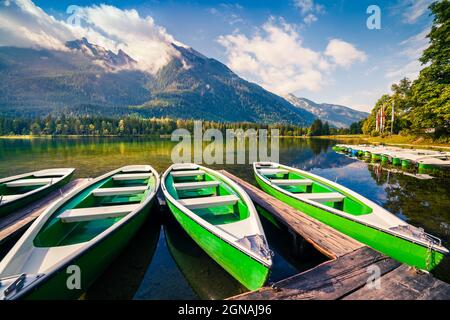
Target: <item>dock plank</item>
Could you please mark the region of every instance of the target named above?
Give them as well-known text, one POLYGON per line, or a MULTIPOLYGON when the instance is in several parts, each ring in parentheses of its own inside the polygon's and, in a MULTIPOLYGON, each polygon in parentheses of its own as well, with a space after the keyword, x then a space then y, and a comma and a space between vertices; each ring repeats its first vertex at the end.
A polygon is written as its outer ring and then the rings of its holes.
POLYGON ((363 247, 363 244, 322 223, 306 214, 299 211, 271 196, 256 187, 224 170, 221 170, 220 172, 241 186, 255 203, 262 208, 278 218, 278 220, 301 236, 323 254, 332 259, 336 258, 363 247))
POLYGON ((431 300, 446 300, 450 299, 450 285, 438 279, 434 278, 431 274, 420 271, 406 265, 403 265, 380 278, 380 288, 376 289, 364 287, 344 297, 345 300, 431 300))
POLYGON ((88 182, 88 179, 77 179, 70 182, 61 188, 34 202, 19 210, 0 219, 0 244, 16 233, 30 225, 49 205, 63 194, 65 194, 71 191, 75 188, 79 187, 88 182))
POLYGON ((368 272, 368 267, 375 265, 380 268, 381 276, 399 267, 400 263, 379 253, 368 247, 363 247, 334 260, 328 261, 314 268, 299 274, 275 283, 270 287, 264 287, 256 291, 246 293, 229 298, 232 300, 274 300, 334 300, 339 299, 365 286, 371 273, 368 272))

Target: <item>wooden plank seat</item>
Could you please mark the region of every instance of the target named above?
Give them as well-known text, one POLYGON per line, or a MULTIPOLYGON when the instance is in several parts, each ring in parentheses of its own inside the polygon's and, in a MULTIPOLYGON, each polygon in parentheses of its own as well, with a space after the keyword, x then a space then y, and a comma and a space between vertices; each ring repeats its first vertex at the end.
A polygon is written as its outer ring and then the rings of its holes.
POLYGON ((172 171, 171 174, 172 177, 193 177, 206 175, 204 174, 206 173, 202 170, 187 170, 185 171, 172 171))
POLYGON ((337 192, 331 192, 329 193, 311 193, 295 194, 295 198, 296 197, 302 200, 305 199, 314 201, 319 202, 339 202, 344 200, 345 196, 337 192))
POLYGON ((150 178, 152 175, 152 173, 137 173, 133 174, 117 174, 112 177, 113 180, 118 181, 140 180, 144 180, 150 178))
POLYGON ((188 198, 177 201, 182 205, 189 209, 197 209, 213 207, 221 206, 232 205, 236 204, 239 199, 236 195, 228 195, 224 196, 203 197, 199 198, 188 198))
POLYGON ((259 172, 263 175, 269 175, 284 174, 288 174, 289 172, 288 170, 282 169, 259 169, 259 172))
POLYGON ((141 172, 151 172, 151 166, 145 165, 131 165, 123 168, 122 171, 124 173, 141 172))
POLYGON ((128 205, 109 206, 101 207, 81 208, 71 209, 64 212, 58 217, 65 223, 82 222, 102 219, 111 218, 116 218, 127 214, 137 209, 141 204, 130 204, 128 205))
POLYGON ((22 194, 19 194, 15 195, 0 195, 0 204, 1 204, 12 201, 21 197, 25 195, 22 194))
POLYGON ((278 167, 279 166, 271 163, 260 163, 256 165, 256 168, 259 169, 277 169, 278 167))
POLYGON ((175 171, 180 171, 193 170, 197 170, 199 168, 198 165, 194 164, 187 163, 178 163, 180 164, 175 164, 172 166, 172 170, 175 171))
POLYGON ((147 186, 139 186, 135 187, 128 187, 106 188, 100 188, 96 189, 91 193, 95 196, 106 196, 127 195, 132 195, 142 193, 146 191, 147 190, 147 186))
POLYGON ((21 179, 5 183, 7 187, 18 187, 37 186, 46 185, 51 183, 57 179, 51 178, 41 178, 37 179, 21 179))
POLYGON ((36 177, 42 177, 55 176, 61 176, 61 177, 67 174, 68 174, 69 170, 67 169, 45 169, 47 170, 42 170, 34 173, 33 176, 36 177))
POLYGON ((206 188, 215 188, 219 186, 221 182, 217 181, 204 181, 200 182, 194 182, 178 183, 174 183, 173 185, 176 190, 194 190, 206 188))
POLYGON ((290 179, 292 180, 286 179, 270 179, 271 183, 282 186, 308 186, 312 185, 313 181, 309 179, 290 179))

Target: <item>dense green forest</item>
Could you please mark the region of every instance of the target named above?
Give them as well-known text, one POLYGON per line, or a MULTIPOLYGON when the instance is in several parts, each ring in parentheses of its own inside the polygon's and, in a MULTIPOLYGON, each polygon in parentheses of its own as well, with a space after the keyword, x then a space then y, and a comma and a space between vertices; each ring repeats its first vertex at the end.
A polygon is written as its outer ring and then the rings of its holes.
MULTIPOLYGON (((0 117, 0 135, 51 135, 55 136, 62 135, 83 135, 102 136, 117 135, 121 136, 138 135, 162 135, 171 134, 176 128, 184 128, 192 132, 194 125, 194 120, 177 120, 169 118, 154 118, 146 119, 136 116, 132 116, 120 118, 111 118, 96 116, 61 116, 57 117, 49 115, 49 116, 34 119, 26 118, 16 118, 0 117)), ((203 125, 204 129, 211 128, 215 128, 224 132, 227 129, 241 129, 245 130, 250 129, 279 129, 280 136, 295 136, 310 135, 314 136, 340 134, 346 134, 351 133, 349 129, 341 129, 331 128, 326 121, 324 125, 321 120, 316 120, 311 127, 307 128, 283 124, 273 124, 269 125, 246 122, 223 122, 203 121, 203 125)))
POLYGON ((431 134, 436 138, 450 135, 450 31, 450 0, 436 1, 429 6, 434 18, 432 27, 428 36, 430 43, 427 49, 423 51, 420 61, 425 67, 421 71, 417 80, 413 81, 405 78, 391 87, 392 93, 383 95, 377 102, 374 108, 362 127, 364 133, 374 135, 390 133, 392 128, 394 133, 422 135, 426 133, 431 134), (386 123, 384 133, 376 129, 376 121, 377 113, 383 107, 386 115, 386 123), (392 106, 394 106, 395 117, 393 128, 391 119, 392 113, 392 106))

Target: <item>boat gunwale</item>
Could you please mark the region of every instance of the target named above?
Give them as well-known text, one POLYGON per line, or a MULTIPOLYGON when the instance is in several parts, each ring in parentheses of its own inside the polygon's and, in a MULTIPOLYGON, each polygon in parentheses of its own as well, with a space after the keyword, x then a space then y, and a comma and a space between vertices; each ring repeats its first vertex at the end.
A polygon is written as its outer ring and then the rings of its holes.
MULTIPOLYGON (((347 219, 379 231, 384 232, 396 237, 406 240, 423 247, 430 248, 430 244, 420 240, 412 238, 397 232, 377 226, 373 224, 355 219, 351 214, 329 207, 317 202, 306 199, 300 199, 296 197, 291 193, 271 183, 268 179, 257 172, 256 165, 259 162, 254 162, 253 165, 255 174, 265 183, 272 188, 288 196, 297 201, 304 202, 310 205, 333 214, 335 214, 345 219, 347 219)), ((442 245, 433 244, 431 248, 445 255, 449 255, 450 251, 442 245)), ((302 173, 302 170, 290 167, 277 163, 271 163, 289 169, 302 173)), ((306 173, 314 178, 325 179, 327 183, 336 184, 326 179, 310 173, 306 173)), ((385 211, 386 210, 372 201, 360 195, 357 196, 362 197, 373 205, 379 207, 385 211)), ((339 185, 336 191, 342 191, 339 189, 344 188, 351 192, 356 194, 355 192, 343 186, 339 185)), ((406 222, 400 219, 405 225, 411 225, 406 222)), ((435 239, 435 236, 427 234, 435 239)), ((397 218, 394 214, 387 212, 397 218)), ((369 214, 374 214, 374 210, 373 212, 369 214)))
MULTIPOLYGON (((203 219, 189 209, 181 205, 167 190, 165 181, 172 169, 176 164, 172 164, 165 172, 161 178, 161 188, 166 199, 179 210, 203 228, 225 242, 244 253, 251 258, 270 269, 273 263, 271 258, 268 261, 246 247, 236 242, 237 238, 225 231, 203 219), (226 239, 228 234, 230 238, 234 239, 226 239)), ((267 247, 269 248, 265 234, 259 219, 257 211, 252 201, 242 188, 230 179, 219 172, 200 165, 197 165, 199 169, 205 170, 209 174, 216 176, 221 179, 237 192, 246 205, 250 212, 250 215, 245 219, 251 219, 253 214, 261 234, 265 239, 267 247)))
MULTIPOLYGON (((56 185, 60 183, 69 177, 75 172, 76 168, 52 168, 50 169, 44 169, 26 173, 21 174, 14 176, 7 177, 0 179, 0 184, 4 184, 10 182, 21 179, 42 171, 47 170, 65 170, 68 172, 58 178, 56 178, 54 183, 49 183, 41 186, 35 189, 29 191, 22 194, 18 197, 13 200, 6 202, 0 202, 0 208, 5 206, 10 205, 24 199, 24 198, 35 195, 37 193, 56 185)), ((3 197, 0 195, 0 199, 3 197)))
MULTIPOLYGON (((133 221, 141 211, 147 207, 155 198, 160 185, 160 177, 157 171, 151 165, 150 167, 152 172, 156 179, 155 183, 155 187, 137 209, 131 212, 102 232, 90 240, 85 242, 68 245, 66 246, 79 246, 79 248, 55 265, 45 273, 35 274, 40 277, 28 285, 12 296, 14 300, 19 299, 30 292, 36 290, 41 284, 45 283, 45 280, 61 270, 67 265, 93 249, 103 241, 121 230, 122 227, 133 221)), ((31 246, 36 248, 33 243, 34 238, 55 212, 60 207, 81 193, 85 189, 102 180, 112 176, 128 166, 123 166, 93 179, 87 184, 83 184, 77 187, 51 204, 33 223, 0 262, 0 269, 3 265, 3 269, 14 257, 16 252, 31 238, 31 246), (33 234, 36 229, 37 233, 33 234)), ((1 275, 2 269, 0 270, 1 275)))

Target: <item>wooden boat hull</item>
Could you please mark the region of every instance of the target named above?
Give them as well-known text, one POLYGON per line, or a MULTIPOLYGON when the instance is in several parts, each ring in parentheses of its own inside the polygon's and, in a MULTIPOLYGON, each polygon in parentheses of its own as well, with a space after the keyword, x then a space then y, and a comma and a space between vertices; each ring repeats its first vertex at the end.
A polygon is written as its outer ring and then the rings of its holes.
POLYGON ((269 275, 270 269, 266 266, 220 238, 216 235, 200 225, 175 206, 175 205, 166 199, 169 208, 177 221, 191 238, 214 260, 237 280, 247 288, 251 290, 256 290, 263 286, 269 275))
POLYGON ((68 262, 41 283, 34 287, 32 291, 26 293, 21 299, 46 300, 61 300, 76 299, 80 297, 87 289, 102 273, 107 267, 126 246, 142 225, 149 214, 156 198, 153 198, 142 210, 120 228, 116 230, 74 259, 68 262), (68 289, 66 282, 70 274, 67 273, 67 266, 75 265, 79 267, 81 271, 81 289, 68 289))
POLYGON ((445 256, 442 253, 432 250, 431 251, 426 247, 395 236, 378 229, 350 220, 317 207, 285 194, 276 189, 255 174, 255 177, 258 184, 264 191, 278 199, 295 208, 326 224, 355 239, 399 261, 424 270, 431 270, 439 264, 445 256))
POLYGON ((28 196, 0 205, 0 218, 9 214, 27 205, 40 199, 50 193, 60 188, 66 184, 70 181, 72 177, 74 172, 68 175, 63 179, 52 185, 28 196))

